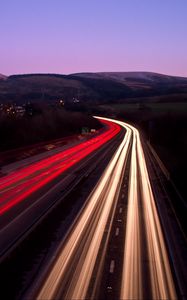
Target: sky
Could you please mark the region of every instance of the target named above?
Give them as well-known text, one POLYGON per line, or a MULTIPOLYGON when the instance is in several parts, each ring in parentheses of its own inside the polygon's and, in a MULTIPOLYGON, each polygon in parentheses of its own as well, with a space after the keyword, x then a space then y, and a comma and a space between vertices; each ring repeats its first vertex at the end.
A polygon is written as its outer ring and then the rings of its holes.
POLYGON ((80 72, 121 71, 149 71, 171 75, 187 76, 187 0, 0 0, 0 73, 7 75, 29 73, 54 73, 67 74, 80 72))

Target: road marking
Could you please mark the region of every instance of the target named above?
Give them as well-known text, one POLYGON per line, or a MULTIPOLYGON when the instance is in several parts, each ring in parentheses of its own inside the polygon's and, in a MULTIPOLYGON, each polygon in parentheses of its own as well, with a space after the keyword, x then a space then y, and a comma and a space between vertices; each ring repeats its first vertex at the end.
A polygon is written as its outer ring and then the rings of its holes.
POLYGON ((111 260, 110 267, 110 273, 113 273, 114 271, 115 265, 115 261, 113 260, 111 260))
POLYGON ((119 234, 119 228, 117 226, 115 234, 117 237, 119 234))
POLYGON ((119 211, 119 213, 122 213, 122 208, 120 208, 119 211))
POLYGON ((124 193, 123 195, 122 193, 122 200, 125 196, 124 193))
POLYGON ((122 220, 120 219, 116 220, 119 222, 122 222, 122 220))

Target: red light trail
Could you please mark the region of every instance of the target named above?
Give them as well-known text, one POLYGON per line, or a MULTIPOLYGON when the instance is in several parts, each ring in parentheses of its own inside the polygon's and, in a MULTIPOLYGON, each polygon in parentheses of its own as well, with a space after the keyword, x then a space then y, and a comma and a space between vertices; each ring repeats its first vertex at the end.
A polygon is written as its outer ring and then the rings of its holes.
POLYGON ((97 299, 97 290, 100 286, 103 274, 103 262, 108 253, 108 236, 111 234, 112 228, 115 224, 114 215, 116 208, 123 175, 123 169, 126 164, 129 152, 131 159, 130 166, 128 195, 127 218, 126 227, 122 237, 125 241, 123 252, 122 278, 119 278, 120 282, 120 296, 117 298, 122 300, 137 299, 148 299, 177 300, 174 282, 166 246, 152 190, 140 137, 138 130, 129 124, 115 120, 110 120, 127 129, 124 138, 115 152, 113 157, 101 177, 99 181, 87 199, 86 204, 79 213, 69 231, 66 238, 62 242, 55 258, 48 266, 43 274, 41 284, 36 290, 35 299, 72 299, 97 299), (149 290, 145 287, 147 278, 150 282, 149 290), (149 273, 144 272, 145 265, 149 268, 149 273), (93 282, 92 289, 90 290, 90 282, 93 282), (141 219, 142 218, 144 223, 142 226, 141 219), (95 271, 96 264, 98 269, 95 271), (147 244, 147 250, 144 249, 147 244), (147 293, 150 293, 149 298, 147 293))
POLYGON ((33 193, 54 179, 75 164, 100 147, 119 133, 120 129, 120 126, 114 123, 109 122, 105 120, 101 120, 102 123, 107 126, 107 130, 103 133, 91 139, 73 147, 62 152, 54 155, 48 158, 43 159, 40 161, 16 171, 0 179, 0 213, 1 215, 8 211, 14 206, 24 200, 33 193))

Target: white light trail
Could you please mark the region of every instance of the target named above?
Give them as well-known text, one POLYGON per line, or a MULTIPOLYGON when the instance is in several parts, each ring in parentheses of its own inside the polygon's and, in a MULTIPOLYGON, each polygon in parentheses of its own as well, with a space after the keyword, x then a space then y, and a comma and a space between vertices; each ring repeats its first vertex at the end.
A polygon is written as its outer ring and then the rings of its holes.
POLYGON ((125 123, 124 126, 131 129, 133 133, 133 142, 131 158, 131 170, 129 182, 129 197, 128 212, 126 230, 123 273, 121 289, 121 299, 129 300, 130 299, 146 299, 146 295, 145 290, 143 296, 143 286, 145 286, 145 280, 142 268, 142 251, 144 251, 144 242, 140 240, 143 238, 140 229, 140 207, 142 204, 144 221, 145 227, 146 241, 148 248, 148 259, 151 287, 151 299, 161 299, 176 300, 177 296, 169 262, 168 256, 160 223, 155 203, 149 178, 144 155, 140 139, 139 132, 133 127, 125 123), (137 194, 138 189, 137 184, 139 179, 139 197, 137 194), (137 169, 139 170, 137 175, 137 169))
MULTIPOLYGON (((124 138, 92 194, 89 198, 86 205, 78 217, 60 254, 36 299, 54 299, 58 293, 60 288, 66 281, 69 269, 73 267, 73 272, 71 276, 71 281, 63 295, 63 299, 85 299, 88 288, 95 264, 100 247, 106 225, 108 221, 112 222, 109 218, 111 211, 115 212, 115 207, 120 189, 124 167, 124 164, 127 158, 127 153, 130 145, 131 135, 131 131, 128 128, 124 138)), ((105 257, 105 250, 101 256, 105 257)))
MULTIPOLYGON (((106 225, 110 223, 108 235, 109 236, 123 177, 124 167, 126 163, 132 140, 130 176, 129 174, 128 203, 126 233, 124 233, 125 243, 120 299, 147 299, 145 293, 144 275, 142 261, 142 256, 144 249, 144 242, 146 242, 147 248, 147 257, 150 283, 151 299, 173 300, 177 298, 166 248, 148 174, 144 155, 138 131, 133 127, 126 123, 120 121, 103 118, 101 118, 118 124, 126 129, 126 134, 96 187, 90 196, 87 200, 86 204, 76 219, 68 235, 54 264, 47 275, 43 285, 38 292, 37 299, 85 299, 94 270, 99 251, 103 250, 100 261, 99 271, 102 267, 107 248, 107 239, 100 249, 105 231, 106 225), (142 218, 143 218, 144 226, 142 226, 142 218), (141 239, 143 235, 145 240, 141 239)), ((123 238, 121 232, 119 237, 123 238)), ((100 279, 95 278, 95 282, 100 279)))

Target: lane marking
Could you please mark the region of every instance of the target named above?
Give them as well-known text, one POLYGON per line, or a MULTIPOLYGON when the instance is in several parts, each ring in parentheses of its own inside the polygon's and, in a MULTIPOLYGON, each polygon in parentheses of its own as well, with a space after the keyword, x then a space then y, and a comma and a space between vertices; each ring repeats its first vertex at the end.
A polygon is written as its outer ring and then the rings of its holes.
POLYGON ((111 260, 110 267, 110 268, 109 272, 112 273, 114 272, 115 265, 115 261, 113 260, 111 260))
POLYGON ((122 193, 122 200, 125 196, 124 193, 123 195, 122 193))
POLYGON ((120 215, 122 212, 122 208, 120 208, 119 211, 120 215))
POLYGON ((119 228, 117 226, 115 234, 117 237, 119 234, 119 228))

